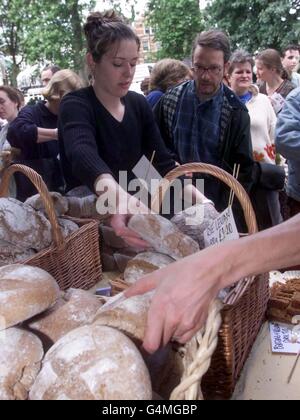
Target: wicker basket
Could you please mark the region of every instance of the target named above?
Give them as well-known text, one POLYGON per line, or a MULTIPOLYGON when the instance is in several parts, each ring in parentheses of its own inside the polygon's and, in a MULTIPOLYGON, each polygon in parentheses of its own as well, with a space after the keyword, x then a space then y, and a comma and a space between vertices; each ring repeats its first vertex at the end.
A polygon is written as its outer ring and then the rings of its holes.
MULTIPOLYGON (((233 392, 237 381, 264 320, 269 296, 269 277, 266 273, 259 276, 241 280, 227 297, 222 312, 222 321, 217 348, 212 358, 211 365, 202 382, 202 391, 205 399, 229 399, 233 392)), ((187 173, 203 173, 211 175, 225 183, 233 190, 243 209, 249 235, 257 232, 256 218, 249 197, 243 188, 231 175, 219 168, 207 164, 191 163, 179 167, 173 170, 165 176, 152 203, 152 208, 158 213, 163 198, 171 182, 177 178, 187 173)))
POLYGON ((16 172, 20 172, 27 176, 37 189, 43 200, 48 217, 51 224, 53 241, 52 245, 48 248, 39 252, 34 256, 23 262, 23 263, 41 268, 50 273, 56 280, 61 290, 65 290, 71 287, 75 288, 88 289, 101 280, 102 272, 100 259, 98 222, 93 220, 71 219, 81 227, 78 230, 66 238, 64 238, 58 223, 51 196, 50 196, 46 186, 41 177, 34 170, 22 165, 12 165, 4 171, 0 187, 0 197, 7 197, 9 182, 12 175, 16 172))

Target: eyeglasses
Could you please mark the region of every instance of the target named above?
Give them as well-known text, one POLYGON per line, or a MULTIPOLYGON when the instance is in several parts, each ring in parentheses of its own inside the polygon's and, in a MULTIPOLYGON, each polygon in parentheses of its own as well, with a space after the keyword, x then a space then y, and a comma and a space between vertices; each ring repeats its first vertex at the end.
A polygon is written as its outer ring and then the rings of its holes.
POLYGON ((202 76, 204 73, 208 73, 210 75, 218 76, 222 72, 223 68, 220 66, 215 65, 210 67, 204 67, 196 64, 192 67, 193 71, 202 76))

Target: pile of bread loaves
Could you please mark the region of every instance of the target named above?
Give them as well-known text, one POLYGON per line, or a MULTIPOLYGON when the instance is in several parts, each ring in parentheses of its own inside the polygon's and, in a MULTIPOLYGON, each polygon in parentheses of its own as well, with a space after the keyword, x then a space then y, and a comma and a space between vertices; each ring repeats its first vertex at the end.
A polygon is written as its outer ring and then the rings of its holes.
MULTIPOLYGON (((96 400, 122 400, 151 399, 154 391, 166 398, 178 383, 183 369, 181 355, 174 350, 174 345, 170 345, 153 356, 148 357, 142 353, 141 348, 147 320, 147 314, 152 294, 130 298, 112 307, 113 298, 104 307, 98 298, 89 292, 71 289, 64 294, 60 291, 54 278, 41 269, 19 264, 0 267, 0 400, 24 399, 41 400, 77 399, 96 400)), ((152 245, 154 252, 140 254, 129 263, 125 272, 125 280, 132 283, 143 275, 196 252, 202 247, 203 224, 183 223, 182 217, 192 217, 183 213, 177 216, 179 229, 174 221, 170 222, 157 215, 136 215, 131 218, 129 226, 152 245), (189 236, 183 233, 184 229, 188 230, 189 236)), ((4 227, 13 220, 13 233, 10 238, 25 231, 24 226, 29 226, 27 234, 18 236, 24 250, 33 243, 40 249, 51 239, 46 219, 26 203, 23 207, 32 220, 40 220, 39 228, 33 226, 30 219, 18 221, 9 214, 0 222, 4 227)), ((6 199, 11 205, 19 206, 16 200, 6 199)), ((208 219, 215 218, 218 214, 214 212, 208 219)), ((200 217, 196 212, 193 217, 200 217)), ((3 207, 1 202, 0 213, 3 207)))
MULTIPOLYGON (((51 225, 47 217, 43 201, 39 194, 27 199, 24 203, 12 198, 0 198, 0 266, 10 264, 23 262, 34 255, 38 252, 45 249, 51 245, 52 239, 51 225)), ((70 216, 75 218, 96 217, 96 201, 97 197, 93 195, 84 198, 70 197, 64 197, 60 194, 52 191, 50 195, 52 199, 60 228, 64 237, 68 236, 79 229, 78 225, 64 216, 70 216)))
MULTIPOLYGON (((170 347, 165 349, 154 358, 144 356, 140 350, 144 334, 151 294, 127 299, 113 308, 106 308, 96 296, 87 291, 71 289, 64 294, 61 293, 54 279, 46 272, 38 268, 19 264, 0 267, 0 400, 79 400, 140 400, 152 399, 153 390, 161 388, 164 379, 170 388, 170 377, 176 375, 180 379, 181 359, 170 347)), ((167 389, 165 396, 173 389, 167 389)))

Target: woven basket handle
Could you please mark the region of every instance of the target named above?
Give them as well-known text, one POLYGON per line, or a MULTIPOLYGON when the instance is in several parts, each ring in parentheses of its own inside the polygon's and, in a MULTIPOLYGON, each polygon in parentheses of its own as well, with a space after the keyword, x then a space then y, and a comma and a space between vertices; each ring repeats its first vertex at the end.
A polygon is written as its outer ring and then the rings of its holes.
POLYGON ((152 209, 157 213, 159 213, 163 199, 171 183, 177 178, 188 173, 202 173, 211 175, 224 182, 236 195, 242 207, 249 234, 252 234, 258 232, 258 228, 255 214, 251 203, 247 193, 241 185, 235 178, 225 171, 212 165, 200 163, 189 163, 177 167, 171 171, 162 179, 152 200, 152 209))
POLYGON ((0 186, 0 197, 7 197, 8 193, 10 180, 14 173, 20 172, 28 178, 29 178, 32 183, 35 187, 40 195, 43 201, 45 208, 47 214, 51 225, 53 239, 55 246, 60 247, 65 243, 64 239, 60 228, 58 222, 54 207, 53 202, 46 185, 40 175, 30 168, 24 165, 14 164, 9 167, 3 172, 1 181, 0 186))

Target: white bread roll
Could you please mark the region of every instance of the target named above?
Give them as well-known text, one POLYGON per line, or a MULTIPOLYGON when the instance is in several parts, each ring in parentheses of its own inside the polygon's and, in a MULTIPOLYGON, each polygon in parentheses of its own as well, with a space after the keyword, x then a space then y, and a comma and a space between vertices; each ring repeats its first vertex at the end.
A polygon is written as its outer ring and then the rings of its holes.
POLYGON ((147 321, 147 317, 152 297, 154 292, 148 292, 146 294, 132 297, 122 301, 111 308, 111 304, 118 300, 122 294, 119 294, 108 300, 108 302, 100 308, 96 315, 93 323, 97 325, 104 325, 116 328, 132 339, 139 345, 143 342, 147 321))
POLYGON ((1 267, 0 270, 0 319, 3 321, 0 326, 0 330, 6 328, 16 325, 40 313, 54 305, 59 295, 59 288, 54 278, 44 270, 34 267, 17 264, 1 267))
POLYGON ((33 249, 37 251, 47 248, 52 243, 51 228, 50 223, 41 212, 38 212, 31 207, 12 198, 0 198, 0 241, 6 241, 23 249, 33 249))
POLYGON ((30 392, 30 400, 140 400, 151 399, 152 394, 150 376, 141 355, 133 343, 124 335, 118 331, 108 327, 92 325, 82 327, 72 331, 60 339, 47 353, 43 362, 43 366, 30 392))
POLYGON ((142 277, 155 271, 166 266, 175 261, 175 260, 168 256, 167 255, 153 252, 147 252, 139 254, 129 261, 124 272, 124 281, 130 284, 134 283, 142 277))
POLYGON ((44 354, 42 344, 36 336, 24 330, 16 328, 11 328, 4 331, 0 332, 0 400, 26 400, 28 397, 28 393, 40 370, 42 361, 44 354))
MULTIPOLYGON (((56 192, 51 192, 49 193, 53 201, 53 203, 57 216, 61 216, 66 214, 68 211, 69 205, 68 207, 68 202, 67 198, 62 196, 60 193, 56 192)), ((42 211, 45 212, 45 208, 44 203, 40 195, 41 194, 37 194, 25 200, 25 204, 29 205, 36 210, 42 211)))
POLYGON ((128 227, 140 235, 140 237, 146 241, 158 252, 168 255, 176 260, 180 259, 199 251, 199 246, 194 240, 184 234, 170 221, 158 215, 151 214, 149 215, 139 215, 133 215, 128 224, 128 227))
POLYGON ((79 289, 74 289, 70 288, 64 295, 62 299, 58 301, 54 307, 41 314, 27 322, 26 327, 39 336, 44 342, 44 338, 53 344, 69 332, 74 329, 92 322, 96 313, 102 305, 101 301, 96 296, 89 292, 79 289))

